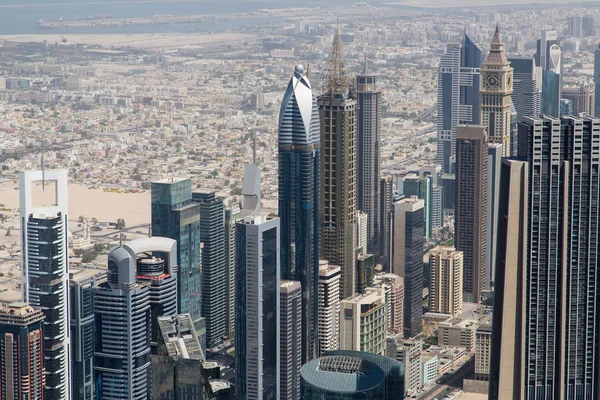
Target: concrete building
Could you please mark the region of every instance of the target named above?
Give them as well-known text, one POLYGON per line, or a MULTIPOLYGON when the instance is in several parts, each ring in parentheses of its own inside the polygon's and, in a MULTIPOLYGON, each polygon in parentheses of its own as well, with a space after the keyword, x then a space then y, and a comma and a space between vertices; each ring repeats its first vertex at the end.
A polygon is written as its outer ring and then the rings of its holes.
POLYGON ((421 357, 422 369, 423 385, 426 385, 434 381, 438 375, 438 355, 424 355, 421 357))
POLYGON ((377 354, 384 354, 385 349, 386 331, 386 319, 385 294, 383 289, 371 288, 367 288, 364 293, 359 293, 349 298, 342 300, 340 307, 340 349, 365 352, 377 354))
POLYGON ((438 324, 438 345, 450 347, 451 346, 460 346, 465 348, 468 353, 475 353, 476 331, 479 325, 474 321, 468 320, 452 319, 438 324))
POLYGON ((513 69, 513 92, 511 96, 512 103, 517 113, 517 123, 521 122, 524 117, 540 115, 541 111, 542 68, 536 65, 534 57, 509 57, 508 59, 513 69))
POLYGON ((422 332, 423 298, 423 247, 424 243, 423 226, 424 201, 414 197, 402 199, 394 204, 394 211, 392 231, 392 240, 391 259, 392 265, 391 272, 404 280, 404 337, 408 338, 416 336, 422 332))
POLYGON ((456 214, 455 223, 455 244, 456 249, 463 252, 463 299, 468 302, 480 302, 481 291, 487 288, 487 273, 488 215, 488 143, 486 129, 480 126, 459 126, 457 130, 456 214))
POLYGON ((227 291, 226 295, 227 299, 227 304, 226 311, 227 315, 226 324, 226 333, 229 338, 233 338, 235 334, 235 259, 236 243, 235 226, 238 219, 240 211, 238 205, 231 205, 225 208, 224 213, 225 213, 224 224, 225 249, 227 285, 227 291))
POLYGON ((68 224, 68 179, 66 170, 22 171, 20 179, 21 249, 22 298, 25 302, 44 311, 43 331, 45 332, 43 340, 45 377, 44 400, 71 399, 70 384, 72 378, 70 364, 71 357, 70 346, 69 300, 68 224), (42 204, 33 198, 33 185, 41 183, 45 191, 46 184, 53 185, 55 195, 54 202, 47 205, 42 204))
POLYGON ((302 292, 300 282, 281 280, 280 287, 280 400, 300 400, 300 371, 302 364, 302 332, 301 328, 302 314, 302 292))
POLYGON ((595 112, 595 88, 593 84, 586 83, 576 87, 562 88, 562 98, 571 101, 573 106, 571 114, 560 114, 567 116, 573 115, 577 116, 581 113, 584 113, 590 116, 593 116, 595 112))
POLYGON ((430 252, 429 260, 430 268, 429 303, 429 312, 447 314, 456 317, 462 313, 463 297, 462 293, 463 279, 463 253, 451 247, 446 247, 438 246, 430 252))
POLYGON ((2 384, 0 391, 0 397, 7 400, 44 399, 44 380, 43 329, 44 312, 35 309, 23 302, 14 302, 9 304, 0 303, 0 352, 1 356, 0 363, 0 377, 2 384))
POLYGON ((403 315, 404 311, 404 282, 402 278, 396 275, 389 273, 381 273, 375 275, 373 286, 376 287, 381 287, 385 288, 386 300, 387 329, 388 333, 404 335, 403 325, 404 319, 403 315))
POLYGON ((339 349, 340 306, 340 295, 339 297, 340 288, 341 268, 338 266, 330 265, 326 260, 320 260, 319 271, 318 312, 319 353, 321 357, 325 352, 339 349))
POLYGON ((475 367, 475 379, 480 380, 488 381, 490 372, 491 348, 492 327, 491 323, 482 323, 476 331, 475 367))
MULTIPOLYGON (((498 144, 488 143, 488 209, 487 232, 487 255, 488 257, 487 262, 486 275, 487 288, 493 287, 495 269, 497 246, 498 209, 500 198, 500 176, 502 153, 502 147, 498 144)), ((515 139, 515 143, 511 142, 511 144, 517 144, 515 139)))
POLYGON ((381 264, 384 270, 389 270, 390 256, 390 237, 393 197, 393 185, 391 176, 388 176, 381 179, 380 184, 380 193, 379 197, 380 203, 379 209, 380 213, 378 226, 379 230, 378 236, 379 240, 379 249, 376 254, 377 254, 376 263, 381 264))
POLYGON ((416 392, 422 388, 423 382, 423 372, 421 359, 422 355, 423 342, 418 339, 407 339, 403 340, 397 337, 392 336, 387 338, 386 347, 386 356, 396 360, 404 365, 405 370, 404 379, 405 394, 409 395, 416 392))
POLYGON ((236 397, 240 400, 247 400, 263 398, 280 398, 280 264, 279 219, 263 216, 261 208, 260 170, 256 165, 245 165, 244 177, 240 207, 240 218, 236 225, 236 241, 237 245, 236 264, 236 357, 236 397))

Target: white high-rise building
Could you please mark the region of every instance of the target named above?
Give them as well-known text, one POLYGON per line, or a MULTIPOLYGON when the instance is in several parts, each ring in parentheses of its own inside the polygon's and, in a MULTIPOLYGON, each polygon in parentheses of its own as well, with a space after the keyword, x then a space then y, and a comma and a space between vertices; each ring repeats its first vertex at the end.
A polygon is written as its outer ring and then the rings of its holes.
POLYGON ((325 352, 339 349, 340 302, 339 295, 340 289, 341 267, 337 266, 331 265, 325 260, 320 260, 319 273, 318 312, 319 353, 321 357, 325 352))
POLYGON ((385 287, 386 293, 387 321, 387 330, 391 333, 403 336, 404 301, 404 279, 391 273, 381 273, 374 276, 373 287, 385 287))
POLYGON ((43 333, 45 379, 44 400, 67 400, 71 399, 70 386, 71 377, 70 366, 69 292, 69 273, 67 228, 68 224, 68 183, 67 170, 50 170, 46 171, 28 171, 20 174, 21 247, 22 295, 24 301, 44 312, 43 333), (40 191, 50 190, 47 184, 54 185, 55 198, 46 200, 44 195, 37 193, 35 204, 33 192, 38 190, 37 185, 41 182, 40 191))
POLYGON ((429 308, 429 312, 448 314, 454 317, 462 314, 463 296, 462 290, 463 282, 463 253, 451 247, 438 246, 430 252, 429 260, 430 266, 429 308))
POLYGON ((387 322, 386 321, 385 292, 383 288, 374 288, 368 287, 364 293, 359 293, 349 298, 342 300, 340 307, 340 349, 365 352, 383 355, 385 351, 387 322))

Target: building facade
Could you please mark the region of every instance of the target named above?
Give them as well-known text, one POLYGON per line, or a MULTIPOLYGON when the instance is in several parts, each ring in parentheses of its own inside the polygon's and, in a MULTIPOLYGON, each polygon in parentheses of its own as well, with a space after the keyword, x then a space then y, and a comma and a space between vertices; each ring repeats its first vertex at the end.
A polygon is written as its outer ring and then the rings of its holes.
POLYGON ((302 332, 301 328, 302 314, 302 292, 300 283, 296 281, 281 280, 280 289, 280 400, 300 400, 300 371, 302 364, 301 356, 302 350, 302 332))
POLYGON ((389 333, 403 335, 404 331, 403 327, 404 319, 404 280, 400 277, 391 273, 380 273, 375 275, 374 282, 374 287, 384 287, 386 292, 387 322, 387 330, 389 333))
POLYGON ((542 68, 536 65, 534 57, 509 57, 508 59, 513 69, 513 91, 511 99, 517 113, 517 123, 521 122, 524 117, 536 116, 540 115, 541 111, 542 68))
POLYGON ((303 292, 302 331, 302 361, 306 362, 317 357, 318 334, 317 323, 317 304, 319 248, 319 216, 320 164, 321 160, 320 149, 319 110, 305 68, 297 64, 284 96, 279 114, 278 141, 279 160, 278 191, 279 215, 281 223, 281 248, 282 278, 301 282, 303 292))
POLYGON ((430 270, 429 301, 429 312, 448 314, 454 317, 462 314, 463 297, 462 293, 463 283, 463 253, 450 247, 438 246, 430 252, 429 258, 430 270))
POLYGON ((385 351, 386 330, 387 324, 386 318, 385 295, 384 290, 380 288, 367 288, 364 293, 360 293, 346 299, 342 300, 340 307, 340 349, 358 351, 383 355, 385 351))
MULTIPOLYGON (((488 143, 488 187, 487 242, 488 249, 487 254, 486 282, 488 282, 488 287, 491 287, 494 279, 497 246, 498 207, 501 198, 500 193, 500 177, 502 154, 503 149, 501 145, 492 143, 488 143)), ((517 144, 515 139, 511 144, 517 144)))
POLYGON ((224 229, 225 243, 225 249, 227 284, 227 306, 226 333, 229 338, 233 338, 235 335, 235 255, 236 248, 235 241, 235 226, 238 219, 240 211, 238 206, 233 204, 224 209, 225 215, 225 225, 224 229))
POLYGON ((488 226, 488 145, 486 129, 480 126, 459 126, 457 133, 456 214, 455 219, 455 244, 456 249, 463 252, 463 299, 468 302, 479 302, 481 293, 487 286, 487 271, 486 267, 488 260, 487 254, 488 226))
POLYGON ((393 198, 393 185, 391 176, 388 176, 381 179, 380 184, 380 194, 379 198, 380 204, 379 212, 380 210, 379 222, 378 226, 379 230, 378 236, 379 240, 379 249, 377 253, 377 257, 376 262, 382 266, 384 270, 389 270, 390 256, 390 238, 391 222, 393 198))
POLYGON ((43 331, 44 337, 43 341, 45 377, 44 400, 71 399, 70 387, 71 375, 70 362, 71 358, 70 349, 69 297, 68 227, 68 179, 66 170, 28 171, 20 174, 21 250, 22 295, 25 302, 44 311, 43 331), (34 207, 33 192, 33 185, 41 182, 45 189, 46 183, 55 184, 56 201, 54 205, 34 207))
POLYGON ((340 290, 341 268, 338 266, 330 265, 326 260, 321 260, 319 265, 318 318, 319 348, 319 356, 322 356, 325 352, 339 349, 340 306, 340 290))

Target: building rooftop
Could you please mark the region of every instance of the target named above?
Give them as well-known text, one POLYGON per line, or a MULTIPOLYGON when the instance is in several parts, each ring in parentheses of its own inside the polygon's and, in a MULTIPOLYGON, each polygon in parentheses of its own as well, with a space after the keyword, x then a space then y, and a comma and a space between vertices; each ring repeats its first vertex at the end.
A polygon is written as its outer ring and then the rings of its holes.
POLYGON ((190 314, 179 314, 174 316, 164 316, 158 317, 158 324, 160 333, 162 336, 159 340, 159 347, 164 346, 168 355, 176 359, 182 358, 185 359, 193 359, 204 360, 205 358, 199 343, 198 337, 193 325, 190 314))
POLYGON ((0 302, 0 324, 5 325, 20 325, 18 326, 28 325, 34 322, 42 321, 44 319, 44 315, 42 311, 32 307, 27 303, 18 301, 7 304, 0 302))
POLYGON ((301 370, 302 377, 313 386, 326 390, 334 392, 359 392, 371 390, 384 382, 384 374, 381 368, 374 364, 366 360, 357 357, 337 356, 326 356, 321 358, 313 360, 303 366, 301 370))

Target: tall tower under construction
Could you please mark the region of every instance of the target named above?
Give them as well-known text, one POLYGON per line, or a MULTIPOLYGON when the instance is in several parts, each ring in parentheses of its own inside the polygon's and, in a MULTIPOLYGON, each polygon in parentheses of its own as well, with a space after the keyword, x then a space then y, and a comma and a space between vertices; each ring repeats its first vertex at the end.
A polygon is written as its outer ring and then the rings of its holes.
POLYGON ((355 167, 356 153, 355 141, 356 135, 356 101, 349 96, 349 82, 344 61, 339 31, 336 31, 331 50, 326 66, 322 94, 318 97, 321 137, 321 190, 319 215, 320 227, 320 258, 340 266, 342 271, 340 297, 347 298, 355 293, 357 284, 355 262, 356 184, 356 171, 355 167))

